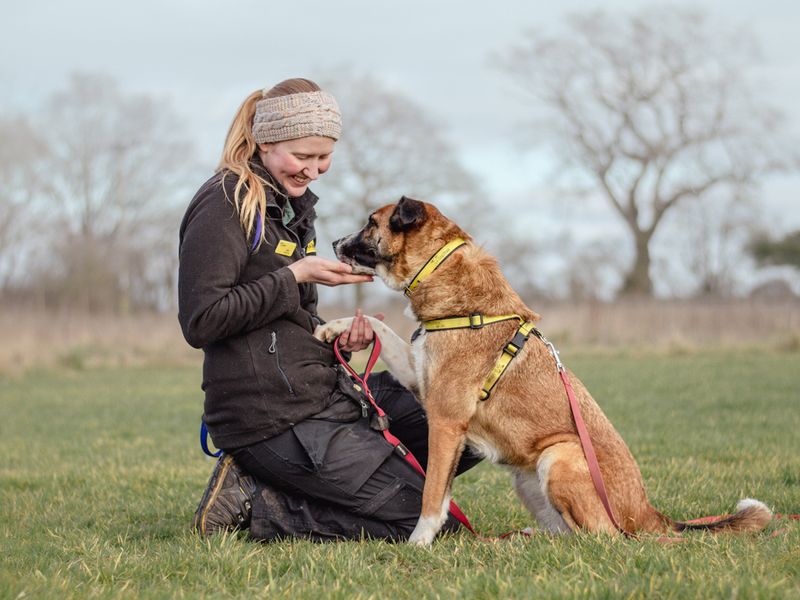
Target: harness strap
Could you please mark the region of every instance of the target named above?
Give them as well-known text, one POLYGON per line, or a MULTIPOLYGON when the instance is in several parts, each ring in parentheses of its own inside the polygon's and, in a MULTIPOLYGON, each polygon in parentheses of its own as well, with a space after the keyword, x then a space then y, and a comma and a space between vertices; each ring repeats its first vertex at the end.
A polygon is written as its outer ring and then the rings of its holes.
MULTIPOLYGON (((401 457, 407 462, 424 478, 426 472, 410 451, 403 445, 401 441, 388 430, 388 418, 380 406, 376 403, 367 383, 368 378, 377 361, 381 351, 381 345, 379 337, 375 335, 372 349, 363 374, 359 376, 343 357, 339 348, 338 337, 333 343, 334 352, 337 359, 357 383, 378 415, 378 422, 383 425, 382 433, 387 442, 391 444, 401 457)), ((463 511, 451 500, 448 511, 467 529, 477 536, 477 534, 463 511)))
POLYGON ((525 322, 521 316, 516 314, 501 315, 487 317, 479 313, 475 313, 465 317, 454 317, 425 321, 422 325, 425 331, 437 331, 468 328, 473 329, 479 329, 487 325, 510 320, 518 320, 521 324, 511 341, 505 345, 501 354, 486 379, 479 393, 480 400, 485 401, 490 397, 492 391, 513 360, 524 346, 532 332, 541 337, 533 321, 525 322))
POLYGON ((480 329, 487 325, 514 319, 523 322, 523 318, 516 314, 503 315, 487 317, 479 313, 474 313, 465 317, 454 317, 424 321, 423 326, 426 331, 437 331, 466 328, 475 329, 480 329))
POLYGON ((503 348, 503 351, 488 376, 480 392, 480 400, 485 401, 490 397, 492 391, 513 360, 524 346, 528 339, 532 331, 538 333, 535 329, 535 322, 529 321, 521 324, 511 341, 503 348))
POLYGON ((456 250, 467 243, 463 238, 456 238, 439 249, 425 264, 413 278, 406 288, 404 292, 406 296, 410 296, 424 279, 428 277, 440 264, 456 250))

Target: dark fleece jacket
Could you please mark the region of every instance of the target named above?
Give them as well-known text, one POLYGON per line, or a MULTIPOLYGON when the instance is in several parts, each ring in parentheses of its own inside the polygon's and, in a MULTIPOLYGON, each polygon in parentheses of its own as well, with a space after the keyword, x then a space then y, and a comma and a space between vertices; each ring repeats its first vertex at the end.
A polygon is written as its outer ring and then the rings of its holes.
MULTIPOLYGON (((236 175, 230 173, 223 179, 221 174, 215 175, 202 186, 189 205, 180 228, 179 263, 179 321, 186 340, 205 353, 202 388, 205 392, 205 419, 214 444, 221 448, 236 448, 269 438, 330 406, 337 379, 336 361, 330 345, 318 341, 311 334, 320 320, 316 315, 317 293, 314 284, 298 284, 288 265, 313 251, 316 196, 308 190, 302 197, 290 199, 296 215, 286 227, 282 220, 282 206, 288 200, 267 187, 266 242, 253 251, 253 240, 246 238, 233 203, 236 175)), ((251 164, 261 177, 273 180, 256 156, 251 164)))

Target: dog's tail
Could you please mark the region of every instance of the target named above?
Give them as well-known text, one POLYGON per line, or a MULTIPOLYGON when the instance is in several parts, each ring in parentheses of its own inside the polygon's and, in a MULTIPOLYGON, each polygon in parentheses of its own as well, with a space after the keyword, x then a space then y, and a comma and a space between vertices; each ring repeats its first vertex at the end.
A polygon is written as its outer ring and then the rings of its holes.
POLYGON ((712 520, 700 519, 695 522, 687 522, 673 521, 675 531, 703 530, 713 532, 731 532, 736 533, 757 532, 763 530, 773 518, 773 512, 763 503, 755 499, 747 498, 742 500, 737 504, 735 513, 721 518, 712 520))

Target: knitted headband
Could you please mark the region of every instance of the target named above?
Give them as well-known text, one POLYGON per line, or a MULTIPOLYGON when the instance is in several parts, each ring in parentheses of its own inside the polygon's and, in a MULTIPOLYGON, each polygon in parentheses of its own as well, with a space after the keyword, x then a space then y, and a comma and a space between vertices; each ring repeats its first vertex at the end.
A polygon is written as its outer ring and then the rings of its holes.
POLYGON ((257 102, 252 131, 256 143, 270 143, 312 136, 328 137, 337 140, 341 134, 341 116, 337 102, 332 95, 323 91, 298 93, 272 98, 263 98, 257 102))

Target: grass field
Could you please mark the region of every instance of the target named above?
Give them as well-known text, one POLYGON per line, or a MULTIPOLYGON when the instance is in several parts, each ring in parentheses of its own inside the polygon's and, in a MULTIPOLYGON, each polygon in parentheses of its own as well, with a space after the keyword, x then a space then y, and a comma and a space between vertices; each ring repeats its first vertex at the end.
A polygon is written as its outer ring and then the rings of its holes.
MULTIPOLYGON (((0 598, 439 598, 629 598, 800 598, 800 522, 777 523, 765 534, 738 537, 692 534, 684 544, 671 545, 587 535, 554 539, 543 535, 495 542, 478 541, 465 533, 443 537, 429 550, 377 542, 325 544, 294 542, 264 545, 248 542, 243 534, 199 540, 187 528, 212 466, 197 447, 196 433, 201 407, 198 369, 178 367, 32 371, 0 380, 0 598)), ((604 353, 563 356, 568 364, 580 375, 621 432, 639 461, 653 504, 671 516, 686 518, 729 511, 740 497, 756 496, 779 512, 800 512, 800 355, 796 352, 716 352, 677 354, 604 353)), ((454 496, 479 530, 488 534, 531 525, 531 519, 514 496, 507 473, 497 466, 482 465, 457 480, 454 496)))

